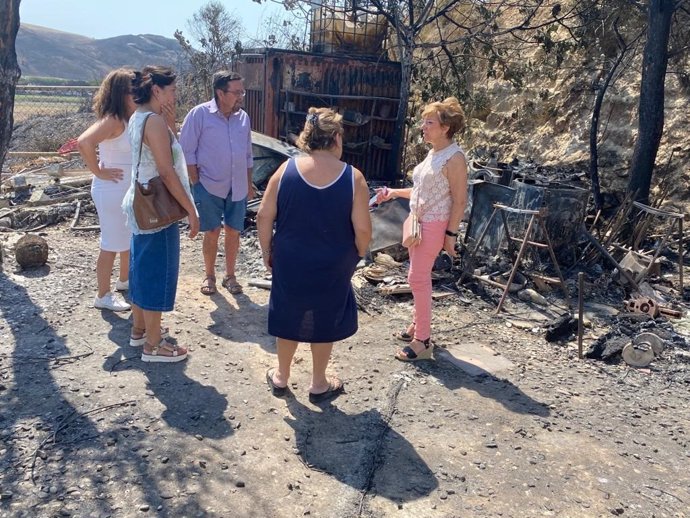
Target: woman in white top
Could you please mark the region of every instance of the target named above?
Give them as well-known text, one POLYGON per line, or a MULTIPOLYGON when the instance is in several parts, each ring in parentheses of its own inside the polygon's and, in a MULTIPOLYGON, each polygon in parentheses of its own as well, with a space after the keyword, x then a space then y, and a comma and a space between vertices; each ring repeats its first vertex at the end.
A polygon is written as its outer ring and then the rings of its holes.
POLYGON ((116 255, 120 254, 119 277, 115 285, 116 291, 128 290, 128 276, 131 233, 121 206, 125 194, 130 185, 131 165, 131 148, 127 132, 128 120, 136 108, 132 95, 133 70, 121 68, 110 72, 103 81, 94 99, 93 109, 99 119, 78 137, 78 147, 85 164, 94 175, 91 192, 98 215, 101 230, 100 251, 96 266, 98 290, 93 307, 118 311, 130 310, 130 306, 119 294, 111 292, 111 276, 116 255))
POLYGON ((139 228, 134 213, 134 197, 136 182, 146 186, 154 177, 159 177, 167 189, 188 214, 189 237, 194 238, 199 230, 199 219, 190 189, 187 167, 181 147, 166 121, 166 115, 175 106, 176 76, 171 68, 159 66, 148 66, 136 73, 134 81, 134 98, 137 108, 130 119, 128 131, 132 148, 132 159, 133 167, 130 187, 123 200, 123 205, 132 233, 130 280, 130 298, 132 305, 132 330, 129 342, 131 346, 143 346, 141 359, 146 362, 177 362, 187 358, 187 348, 168 341, 169 331, 161 328, 162 311, 173 311, 178 280, 180 257, 180 239, 178 223, 149 230, 139 228))
POLYGON ((413 361, 431 359, 432 353, 430 338, 431 332, 431 322, 432 290, 431 273, 435 259, 442 249, 454 258, 459 225, 466 206, 467 196, 467 165, 464 152, 454 140, 454 135, 465 128, 465 115, 456 98, 450 97, 441 102, 435 102, 425 106, 422 112, 422 132, 424 139, 432 148, 425 159, 415 167, 413 174, 413 187, 404 189, 381 189, 378 194, 379 202, 401 197, 410 199, 410 211, 416 214, 421 225, 421 242, 410 248, 410 267, 408 279, 414 297, 414 312, 412 321, 405 331, 397 334, 398 339, 409 342, 409 346, 397 351, 395 357, 402 361, 413 361))

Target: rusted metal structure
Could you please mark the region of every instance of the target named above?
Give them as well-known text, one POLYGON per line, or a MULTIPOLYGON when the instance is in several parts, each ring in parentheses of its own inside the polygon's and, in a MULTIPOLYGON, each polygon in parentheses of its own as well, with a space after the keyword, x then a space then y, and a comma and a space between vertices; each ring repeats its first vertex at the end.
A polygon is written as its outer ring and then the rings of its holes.
POLYGON ((245 106, 251 117, 254 130, 293 144, 304 125, 309 107, 330 107, 342 114, 345 127, 343 159, 362 170, 368 179, 392 182, 399 178, 404 124, 398 117, 404 119, 406 110, 400 110, 401 67, 399 63, 388 61, 385 47, 388 25, 384 16, 368 14, 376 11, 369 0, 322 0, 314 3, 309 15, 310 39, 310 53, 270 48, 244 52, 234 67, 244 76, 246 93, 245 106))
POLYGON ((322 0, 314 3, 310 16, 310 48, 313 53, 345 53, 350 56, 377 56, 381 55, 386 43, 388 23, 385 17, 381 14, 368 14, 377 11, 376 7, 368 0, 322 0))
POLYGON ((406 110, 400 110, 401 67, 399 63, 388 61, 386 48, 387 22, 384 16, 368 14, 376 11, 369 0, 322 0, 314 3, 309 15, 311 53, 270 48, 245 51, 233 67, 245 78, 245 108, 250 115, 254 130, 293 144, 304 125, 309 107, 330 107, 342 114, 345 127, 343 159, 359 168, 368 179, 392 182, 399 178, 403 135, 400 134, 404 119, 406 110))
POLYGON ((251 117, 253 130, 293 143, 303 126, 309 106, 330 107, 338 110, 343 116, 345 127, 343 159, 361 170, 368 179, 392 182, 400 177, 401 135, 396 132, 397 115, 400 96, 401 72, 400 63, 364 56, 352 57, 341 54, 323 54, 275 49, 245 51, 234 67, 245 79, 245 108, 251 117))

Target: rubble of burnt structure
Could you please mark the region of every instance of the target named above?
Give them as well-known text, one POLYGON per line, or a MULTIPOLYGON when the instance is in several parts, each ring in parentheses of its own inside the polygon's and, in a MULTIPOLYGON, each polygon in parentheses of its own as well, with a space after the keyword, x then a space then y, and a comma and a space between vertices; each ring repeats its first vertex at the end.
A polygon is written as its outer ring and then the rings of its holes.
MULTIPOLYGON (((528 332, 541 334, 548 343, 579 345, 579 357, 627 364, 632 367, 660 369, 690 377, 690 348, 685 337, 690 329, 690 318, 686 317, 688 296, 683 275, 685 245, 682 212, 668 204, 662 208, 663 197, 649 207, 627 197, 606 210, 594 211, 586 175, 575 170, 543 167, 515 160, 511 163, 485 163, 474 160, 470 162, 468 204, 463 224, 464 234, 458 242, 458 258, 453 260, 443 253, 436 262, 433 277, 435 304, 454 293, 468 306, 478 297, 492 305, 495 316, 510 326, 522 327, 528 332)), ((379 297, 404 299, 412 293, 407 282, 406 249, 400 246, 401 225, 408 213, 406 200, 396 200, 398 204, 385 204, 373 210, 374 238, 372 248, 372 263, 359 271, 358 292, 363 306, 379 297)))

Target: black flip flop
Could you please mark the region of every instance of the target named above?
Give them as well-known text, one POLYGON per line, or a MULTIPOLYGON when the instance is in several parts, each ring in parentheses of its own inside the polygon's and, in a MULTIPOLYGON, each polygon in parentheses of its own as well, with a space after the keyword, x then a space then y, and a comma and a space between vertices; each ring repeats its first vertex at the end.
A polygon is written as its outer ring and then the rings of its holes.
POLYGON ((280 387, 276 385, 273 381, 273 373, 275 372, 275 368, 269 368, 266 373, 266 380, 271 390, 273 396, 278 397, 284 396, 288 392, 288 387, 280 387))
POLYGON ((332 381, 329 380, 329 388, 324 392, 316 394, 309 392, 309 399, 310 403, 315 404, 321 403, 327 401, 336 397, 344 392, 344 383, 341 381, 339 386, 335 386, 332 381))

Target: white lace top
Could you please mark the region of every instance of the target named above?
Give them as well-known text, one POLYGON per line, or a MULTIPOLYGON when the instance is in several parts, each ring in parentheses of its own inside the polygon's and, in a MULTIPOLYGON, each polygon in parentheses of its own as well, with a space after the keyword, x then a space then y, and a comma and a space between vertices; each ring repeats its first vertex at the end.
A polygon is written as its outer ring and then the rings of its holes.
POLYGON ((449 220, 452 203, 452 199, 448 180, 442 173, 444 167, 449 159, 458 153, 466 156, 461 147, 454 142, 439 151, 430 150, 426 158, 413 169, 413 188, 410 200, 410 208, 412 212, 416 212, 420 221, 428 222, 433 221, 445 221, 449 220))
MULTIPOLYGON (((129 122, 129 136, 131 144, 132 162, 131 184, 123 200, 122 207, 127 217, 129 226, 134 234, 149 234, 157 232, 164 228, 159 228, 151 230, 142 230, 138 228, 134 214, 133 208, 134 192, 137 174, 136 169, 139 161, 139 167, 138 181, 145 185, 150 180, 159 175, 152 152, 146 144, 142 142, 143 133, 142 126, 148 112, 135 111, 129 122), (139 151, 141 147, 141 159, 139 160, 139 151)), ((171 147, 174 169, 190 200, 194 203, 191 191, 185 158, 181 146, 170 130, 171 147)))

